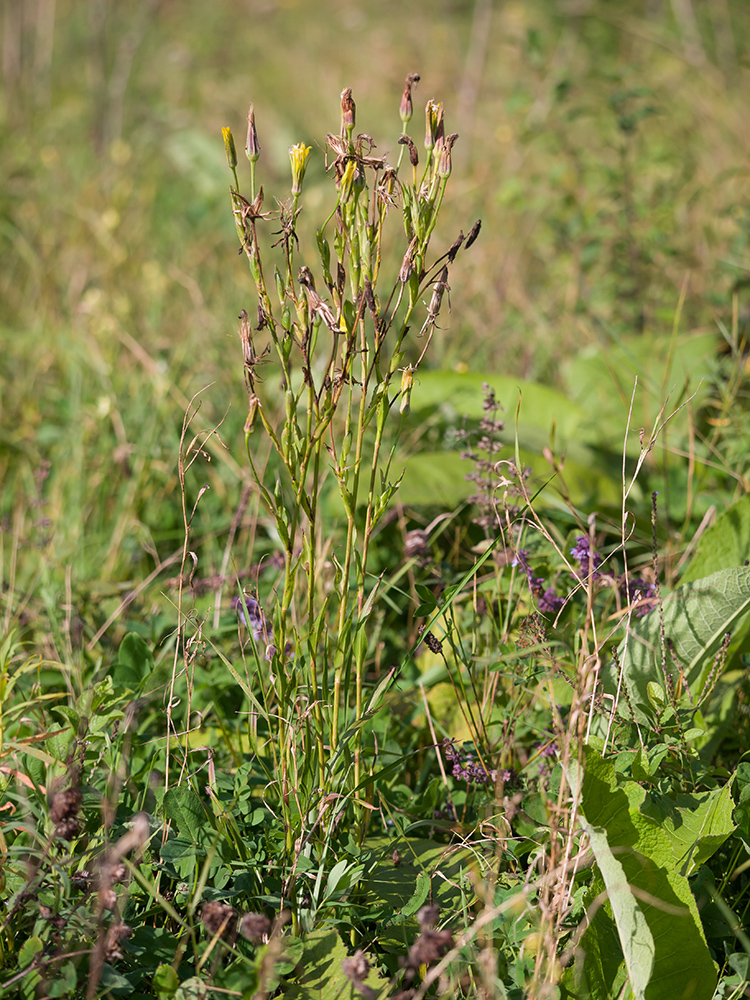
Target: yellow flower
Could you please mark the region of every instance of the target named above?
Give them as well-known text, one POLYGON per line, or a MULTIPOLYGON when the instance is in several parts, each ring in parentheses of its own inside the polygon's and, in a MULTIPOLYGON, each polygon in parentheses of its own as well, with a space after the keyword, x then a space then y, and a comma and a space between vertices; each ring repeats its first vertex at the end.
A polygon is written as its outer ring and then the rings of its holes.
POLYGON ((303 142, 290 147, 289 152, 292 174, 292 194, 296 196, 300 194, 302 182, 305 174, 307 161, 312 148, 306 146, 303 142))

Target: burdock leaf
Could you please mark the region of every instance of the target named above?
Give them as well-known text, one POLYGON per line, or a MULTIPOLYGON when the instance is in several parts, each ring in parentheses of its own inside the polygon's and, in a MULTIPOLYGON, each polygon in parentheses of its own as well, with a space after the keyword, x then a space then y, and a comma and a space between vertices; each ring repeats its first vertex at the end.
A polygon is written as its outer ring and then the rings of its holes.
MULTIPOLYGON (((676 681, 682 672, 694 695, 699 696, 712 669, 712 659, 727 634, 736 632, 750 609, 750 567, 732 567, 680 586, 663 600, 664 631, 667 642, 667 670, 676 681)), ((659 611, 654 609, 633 627, 618 649, 625 684, 637 717, 641 723, 653 718, 652 700, 648 693, 650 683, 664 688, 659 611)))

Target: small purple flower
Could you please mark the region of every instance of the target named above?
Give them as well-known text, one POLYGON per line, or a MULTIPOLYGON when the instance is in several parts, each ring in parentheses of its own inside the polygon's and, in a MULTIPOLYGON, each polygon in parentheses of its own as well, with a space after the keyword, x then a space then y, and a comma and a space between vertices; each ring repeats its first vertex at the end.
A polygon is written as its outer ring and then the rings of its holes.
POLYGON ((589 536, 581 535, 576 538, 576 545, 570 550, 570 554, 578 561, 579 567, 579 575, 583 578, 587 579, 591 568, 591 573, 593 580, 598 579, 601 575, 598 569, 602 562, 602 557, 596 552, 591 552, 589 536))
POLYGON ((560 597, 552 587, 546 589, 539 599, 538 606, 540 611, 552 614, 556 614, 564 604, 564 598, 560 597))
POLYGON ((620 592, 627 603, 634 604, 634 614, 639 617, 643 617, 651 611, 657 598, 656 586, 640 577, 628 579, 624 577, 619 582, 620 592))
MULTIPOLYGON (((269 662, 276 655, 277 649, 274 643, 273 625, 262 609, 257 599, 251 595, 243 594, 242 597, 235 597, 232 601, 232 607, 236 609, 240 622, 247 628, 251 629, 254 640, 265 645, 265 657, 269 662)), ((285 649, 285 656, 289 659, 293 650, 293 644, 288 640, 285 649)))
POLYGON ((540 612, 556 614, 563 605, 564 599, 558 596, 553 587, 545 587, 546 579, 534 575, 529 563, 529 554, 527 550, 520 549, 511 564, 511 565, 522 570, 526 575, 532 595, 538 599, 538 604, 540 612))
POLYGON ((455 738, 444 738, 442 745, 447 764, 452 765, 452 775, 458 780, 463 780, 470 784, 485 784, 496 781, 497 774, 495 770, 488 771, 479 763, 475 763, 473 755, 467 753, 461 748, 456 746, 455 738))

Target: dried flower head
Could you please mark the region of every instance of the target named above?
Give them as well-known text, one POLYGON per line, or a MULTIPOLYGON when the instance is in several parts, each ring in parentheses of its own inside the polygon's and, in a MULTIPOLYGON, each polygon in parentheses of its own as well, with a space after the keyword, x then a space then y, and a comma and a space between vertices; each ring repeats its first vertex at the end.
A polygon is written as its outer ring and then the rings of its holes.
POLYGON ((125 940, 132 935, 133 929, 129 925, 122 923, 116 923, 111 925, 107 932, 105 944, 105 958, 110 963, 116 960, 122 960, 124 956, 120 946, 121 942, 125 940))
POLYGON ((422 930, 433 928, 437 922, 440 914, 440 908, 435 905, 425 905, 417 912, 417 919, 422 930))
POLYGON ((261 942, 266 938, 270 931, 271 925, 270 921, 265 915, 256 913, 248 913, 242 917, 239 927, 241 935, 252 942, 261 942))
POLYGON ((428 534, 424 530, 418 529, 413 529, 406 534, 404 545, 404 553, 405 557, 410 558, 421 557, 427 554, 428 548, 428 534))
POLYGON ((78 816, 83 800, 81 790, 70 788, 57 793, 53 796, 50 807, 50 818, 55 824, 55 838, 71 841, 78 834, 80 825, 78 816))
POLYGON ((418 153, 416 146, 410 136, 404 134, 398 140, 399 144, 407 145, 409 150, 409 157, 412 167, 416 168, 419 162, 418 153))
POLYGON ((364 981, 368 974, 370 969, 369 963, 365 954, 360 948, 351 956, 341 961, 341 968, 346 978, 350 980, 357 991, 368 1000, 375 1000, 377 995, 372 988, 366 985, 364 981))
POLYGON ((345 976, 352 982, 361 982, 366 978, 369 972, 369 963, 363 950, 359 949, 351 956, 342 961, 341 966, 345 976))
POLYGON ((227 904, 217 901, 209 901, 203 907, 201 913, 201 919, 208 932, 213 936, 219 934, 224 937, 230 937, 235 934, 237 922, 237 912, 227 904))
POLYGON ((440 931, 429 929, 423 930, 410 949, 407 960, 408 968, 415 970, 424 965, 429 965, 439 960, 453 945, 454 941, 452 931, 447 928, 440 931))

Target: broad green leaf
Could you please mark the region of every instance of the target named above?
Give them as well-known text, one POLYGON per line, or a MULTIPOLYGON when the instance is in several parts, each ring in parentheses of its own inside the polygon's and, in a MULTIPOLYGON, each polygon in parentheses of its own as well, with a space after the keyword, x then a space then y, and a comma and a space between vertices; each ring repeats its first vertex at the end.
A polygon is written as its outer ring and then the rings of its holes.
POLYGON ((385 903, 391 908, 395 917, 411 913, 410 905, 416 894, 421 893, 425 878, 431 880, 433 901, 449 912, 461 904, 461 891, 459 887, 467 867, 474 862, 474 853, 467 848, 441 845, 432 840, 408 837, 397 841, 379 837, 366 840, 365 848, 382 851, 382 858, 373 868, 363 888, 372 906, 380 906, 385 903), (397 865, 393 859, 394 848, 398 853, 399 857, 397 865))
POLYGON ((126 687, 136 690, 148 677, 154 669, 154 661, 150 647, 141 636, 133 632, 126 634, 121 643, 118 653, 118 660, 113 668, 112 679, 118 687, 126 687))
POLYGON ((722 569, 744 566, 750 558, 750 495, 746 495, 731 506, 718 517, 715 523, 704 532, 698 542, 693 557, 681 579, 685 583, 702 578, 722 569))
MULTIPOLYGON (((414 506, 421 505, 455 507, 476 493, 476 484, 464 478, 473 470, 472 463, 456 451, 421 452, 407 457, 397 454, 393 463, 406 468, 398 495, 400 503, 414 506)), ((594 498, 599 507, 617 505, 621 500, 621 487, 614 469, 610 472, 599 453, 583 446, 571 445, 567 447, 563 471, 566 487, 573 502, 581 506, 594 498)), ((539 451, 534 451, 527 438, 520 436, 520 456, 522 465, 531 469, 531 479, 540 484, 550 481, 543 489, 541 495, 549 504, 561 505, 554 471, 540 452, 546 442, 539 440, 539 451)), ((507 436, 508 448, 500 452, 499 458, 513 458, 512 436, 507 436)))
MULTIPOLYGON (((661 826, 661 819, 650 814, 645 790, 632 780, 619 781, 612 762, 603 759, 591 745, 585 749, 583 775, 578 764, 570 771, 571 785, 580 795, 582 825, 589 835, 594 855, 607 892, 607 907, 613 918, 635 1000, 660 1000, 667 997, 682 1000, 711 1000, 716 982, 716 970, 705 941, 695 901, 686 876, 678 870, 691 862, 685 842, 675 842, 661 826), (690 964, 684 962, 685 952, 690 954, 690 964)), ((708 851, 709 843, 701 844, 706 829, 720 828, 727 822, 718 800, 707 807, 701 800, 696 807, 698 819, 691 818, 685 802, 683 818, 696 834, 696 843, 708 851), (715 824, 709 817, 718 814, 715 824)), ((584 962, 577 975, 573 996, 604 996, 604 984, 597 979, 596 962, 590 967, 584 962), (592 981, 599 983, 593 990, 592 981)), ((588 930, 581 943, 585 952, 588 930)), ((602 937, 602 924, 595 933, 602 937)))
MULTIPOLYGON (((750 608, 750 567, 724 569, 709 576, 680 586, 663 600, 663 618, 665 635, 674 652, 667 651, 668 672, 679 678, 681 670, 694 695, 699 696, 712 668, 711 660, 728 632, 732 633, 742 626, 744 618, 750 608)), ((652 701, 647 690, 651 682, 663 689, 660 613, 655 609, 634 625, 628 637, 621 642, 618 652, 625 683, 638 720, 642 722, 653 717, 652 701)))
POLYGON ((171 965, 161 964, 157 969, 153 978, 153 986, 157 993, 159 1000, 171 1000, 180 984, 178 975, 171 965))
POLYGON ((198 796, 188 786, 180 785, 169 789, 164 796, 164 809, 166 818, 173 822, 181 836, 196 842, 198 830, 206 824, 207 814, 198 796))
MULTIPOLYGON (((341 964, 348 956, 347 950, 336 930, 317 929, 304 939, 304 949, 302 957, 295 971, 295 981, 284 985, 284 996, 293 1000, 340 1000, 351 995, 357 996, 352 983, 344 974, 341 964)), ((384 993, 387 984, 378 977, 376 971, 371 968, 365 982, 378 996, 384 993)))
POLYGON ((615 856, 609 845, 606 830, 589 825, 582 817, 582 825, 588 834, 590 846, 594 854, 607 891, 607 898, 612 910, 632 989, 637 998, 645 998, 646 990, 654 971, 656 945, 642 906, 632 891, 625 867, 615 856))
POLYGON ((27 968, 31 963, 36 955, 43 950, 43 943, 38 936, 31 936, 22 945, 18 953, 18 967, 21 969, 27 968))
POLYGON ((692 795, 680 794, 674 800, 665 797, 653 798, 643 806, 642 812, 655 820, 670 841, 674 867, 681 875, 691 876, 708 860, 735 829, 735 824, 732 818, 734 804, 731 792, 731 782, 720 788, 692 795))
POLYGON ((210 985, 199 977, 191 977, 183 982, 175 994, 176 1000, 206 1000, 211 994, 210 985))
POLYGON ((49 997, 69 997, 73 995, 77 984, 77 974, 75 965, 70 961, 63 963, 59 966, 52 979, 46 986, 46 992, 49 997))
POLYGON ((171 837, 160 847, 160 857, 163 862, 171 866, 181 879, 192 879, 200 860, 204 859, 206 853, 204 849, 198 846, 195 841, 184 837, 171 837))
MULTIPOLYGON (((630 426, 635 430, 629 437, 628 453, 637 453, 640 447, 637 429, 643 427, 650 433, 668 396, 669 400, 664 416, 672 412, 686 397, 685 386, 688 393, 699 393, 693 405, 697 406, 711 389, 708 380, 701 385, 701 380, 710 376, 716 349, 717 336, 701 334, 696 336, 681 336, 677 351, 672 336, 622 337, 618 343, 595 344, 585 347, 562 367, 562 373, 570 398, 590 413, 589 438, 608 443, 622 439, 627 422, 629 407, 636 376, 639 384, 630 426)), ((685 407, 670 422, 670 433, 687 433, 690 414, 685 407)))
POLYGON ((519 428, 535 428, 542 431, 548 444, 550 431, 554 423, 556 435, 562 445, 575 439, 582 440, 582 427, 590 423, 587 408, 555 389, 533 382, 495 374, 445 371, 419 372, 411 397, 412 411, 438 407, 448 407, 457 415, 478 419, 485 417, 483 385, 488 384, 495 393, 498 402, 505 411, 512 435, 512 419, 508 420, 507 415, 514 415, 520 392, 522 399, 519 428))

